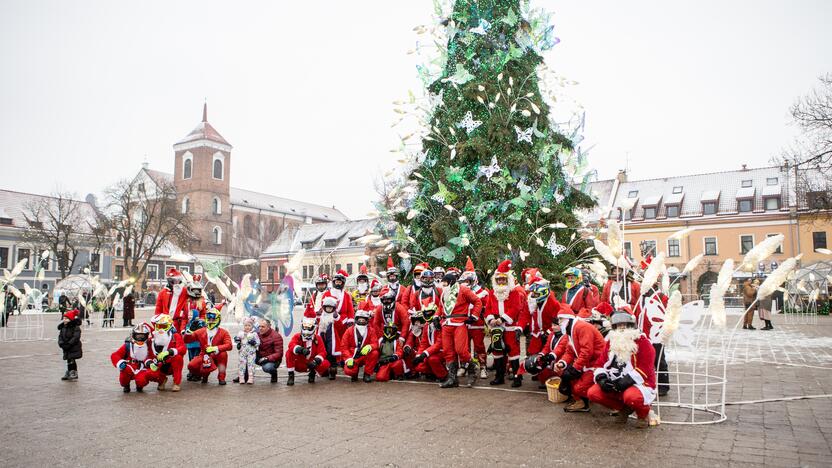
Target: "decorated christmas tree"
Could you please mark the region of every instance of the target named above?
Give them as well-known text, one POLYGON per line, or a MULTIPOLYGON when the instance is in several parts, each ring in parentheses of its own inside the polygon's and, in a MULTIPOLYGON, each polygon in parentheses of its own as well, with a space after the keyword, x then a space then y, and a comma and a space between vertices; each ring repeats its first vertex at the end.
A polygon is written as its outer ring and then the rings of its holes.
POLYGON ((580 190, 586 182, 585 159, 579 148, 581 117, 559 123, 552 112, 557 96, 557 80, 543 63, 541 53, 557 44, 547 13, 529 7, 528 2, 517 0, 457 0, 452 5, 436 1, 437 25, 415 29, 423 38, 417 46, 426 50, 433 41, 436 59, 418 68, 427 90, 424 101, 413 96, 395 104, 405 126, 409 117, 416 117, 418 128, 402 138, 404 176, 390 204, 380 211, 391 219, 388 250, 397 252, 405 267, 420 261, 461 267, 469 255, 484 272, 494 268, 503 259, 512 258, 516 270, 529 266, 541 268, 547 278, 555 279, 559 273, 585 255, 575 211, 592 206, 592 200, 580 190))

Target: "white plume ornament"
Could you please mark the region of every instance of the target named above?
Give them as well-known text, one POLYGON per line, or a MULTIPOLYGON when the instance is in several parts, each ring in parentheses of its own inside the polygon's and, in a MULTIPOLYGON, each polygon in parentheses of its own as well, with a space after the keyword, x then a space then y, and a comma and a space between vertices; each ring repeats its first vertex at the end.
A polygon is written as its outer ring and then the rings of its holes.
POLYGON ((708 310, 711 316, 713 324, 720 328, 724 328, 726 324, 726 313, 723 293, 720 289, 718 283, 711 284, 710 295, 710 302, 708 310))
POLYGON ((720 270, 716 284, 720 291, 720 295, 724 295, 730 285, 733 275, 734 267, 734 263, 733 259, 729 258, 723 264, 720 270))
POLYGON ((243 266, 249 266, 253 265, 257 263, 257 259, 250 258, 252 259, 246 259, 239 262, 238 261, 238 265, 243 266))
POLYGON ((305 255, 305 249, 301 249, 294 255, 292 257, 285 265, 286 270, 288 275, 298 270, 303 259, 305 255))
POLYGON ((744 257, 741 267, 745 272, 752 272, 756 270, 759 263, 765 260, 769 257, 782 245, 784 238, 784 234, 777 234, 777 235, 769 237, 755 245, 744 257))
POLYGON ((788 276, 796 267, 797 263, 802 256, 802 253, 786 260, 775 269, 763 282, 758 289, 757 294, 757 300, 768 297, 784 283, 788 276))
POLYGON ((683 239, 692 232, 695 228, 691 227, 677 231, 668 238, 671 240, 681 240, 683 239))
POLYGON ((608 224, 607 236, 607 240, 609 247, 615 258, 621 257, 623 245, 623 235, 618 222, 614 220, 610 220, 608 224))
POLYGON ((701 262, 704 257, 704 254, 699 254, 690 260, 685 266, 681 274, 683 276, 693 271, 701 262))
POLYGON ((666 266, 664 266, 662 270, 661 285, 662 292, 666 293, 664 294, 669 294, 670 282, 670 278, 666 266))
POLYGON ((598 239, 594 239, 594 246, 596 250, 601 256, 604 260, 612 265, 617 265, 617 258, 606 244, 598 239))
POLYGON ((661 334, 661 340, 663 344, 668 344, 674 332, 678 329, 681 317, 682 305, 682 297, 680 291, 676 290, 670 297, 666 308, 664 325, 661 334))
POLYGON ((641 291, 647 291, 654 286, 657 281, 658 280, 664 266, 664 259, 665 257, 664 252, 660 252, 651 262, 644 274, 641 284, 641 291))
POLYGON ((21 259, 15 266, 11 272, 11 276, 13 277, 17 277, 23 270, 25 266, 28 261, 28 259, 21 259))

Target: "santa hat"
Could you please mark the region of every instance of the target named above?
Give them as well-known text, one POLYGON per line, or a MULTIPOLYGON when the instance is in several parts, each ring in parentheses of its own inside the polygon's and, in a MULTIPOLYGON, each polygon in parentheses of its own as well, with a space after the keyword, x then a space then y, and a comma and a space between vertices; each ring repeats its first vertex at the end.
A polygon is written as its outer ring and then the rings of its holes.
POLYGON ((593 310, 598 312, 603 315, 608 316, 610 316, 614 310, 610 303, 606 302, 602 302, 596 306, 593 310))
POLYGON ((510 273, 512 268, 512 264, 511 260, 505 260, 499 264, 495 273, 495 275, 506 276, 510 273))
POLYGON ((166 278, 177 278, 181 277, 181 273, 173 267, 170 267, 166 273, 166 278))
POLYGON ((446 272, 447 273, 452 273, 458 276, 461 272, 458 268, 454 267, 449 267, 446 272))
POLYGON ((578 318, 586 320, 590 318, 592 316, 592 312, 587 308, 583 308, 578 312, 577 316, 578 318))
POLYGON ((317 317, 314 311, 310 309, 306 309, 304 312, 302 320, 302 325, 315 325, 317 321, 317 317))
POLYGON ((474 265, 473 262, 470 257, 467 257, 465 268, 465 271, 475 271, 474 265))
POLYGON ((330 291, 326 291, 323 295, 321 303, 321 308, 329 306, 332 307, 337 307, 338 299, 332 295, 330 291))
POLYGON ((355 311, 355 319, 360 318, 365 318, 369 320, 371 317, 370 311, 368 310, 363 309, 359 309, 355 311))
POLYGON ((79 315, 79 311, 74 309, 72 310, 67 311, 62 315, 67 318, 71 321, 76 319, 79 315))
POLYGON ((524 268, 521 273, 521 279, 527 286, 532 284, 538 281, 544 279, 538 268, 524 268))
POLYGON ((416 265, 413 270, 414 272, 414 276, 417 276, 422 272, 426 270, 430 269, 429 264, 424 262, 416 265))
POLYGON ((575 315, 573 311, 569 305, 565 304, 561 304, 557 314, 557 319, 564 318, 574 319, 575 315))
POLYGON ((359 269, 359 273, 358 276, 368 276, 368 270, 366 265, 365 264, 361 264, 359 269))
POLYGON ((342 269, 341 269, 337 271, 333 277, 333 279, 338 279, 339 277, 343 279, 344 281, 349 275, 348 276, 347 272, 342 269))
POLYGON ((380 288, 381 284, 378 280, 374 278, 374 279, 371 280, 370 285, 370 289, 371 291, 377 288, 380 288))

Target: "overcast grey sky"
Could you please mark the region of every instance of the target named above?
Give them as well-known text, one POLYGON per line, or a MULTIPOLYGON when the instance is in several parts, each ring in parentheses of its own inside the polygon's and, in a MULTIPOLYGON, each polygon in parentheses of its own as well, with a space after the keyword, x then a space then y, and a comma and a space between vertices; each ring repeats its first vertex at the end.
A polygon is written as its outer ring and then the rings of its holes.
MULTIPOLYGON (((209 120, 232 145, 232 185, 239 187, 336 206, 353 218, 363 217, 371 208, 373 175, 397 165, 388 150, 394 146, 392 102, 420 89, 413 56, 405 54, 417 41, 412 27, 430 21, 431 0, 302 1, 280 2, 1 0, 0 5, 0 188, 46 193, 59 185, 83 195, 136 173, 145 157, 152 168, 173 172, 173 144, 200 122, 203 99, 208 98, 209 120)), ((544 1, 533 2, 552 11, 560 43, 545 57, 550 66, 579 83, 570 94, 586 108, 591 161, 602 177, 611 177, 629 161, 630 177, 643 178, 764 165, 788 143, 796 130, 789 125, 788 106, 815 85, 816 76, 832 70, 832 1, 544 1)))

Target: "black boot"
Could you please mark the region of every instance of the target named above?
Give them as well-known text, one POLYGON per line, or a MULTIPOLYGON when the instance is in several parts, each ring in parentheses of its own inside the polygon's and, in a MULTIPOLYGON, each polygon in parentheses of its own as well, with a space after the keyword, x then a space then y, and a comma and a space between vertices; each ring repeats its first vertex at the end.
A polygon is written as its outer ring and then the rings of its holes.
POLYGON ((363 381, 366 383, 370 383, 374 381, 375 379, 373 375, 366 372, 366 369, 363 375, 363 381))
POLYGON ((64 375, 65 376, 61 377, 61 380, 65 380, 64 381, 69 379, 70 372, 71 371, 67 370, 64 375))
POLYGON ((765 320, 765 324, 766 324, 763 330, 772 330, 774 329, 772 325, 771 320, 765 320))
POLYGON ((288 372, 287 383, 286 381, 287 386, 294 386, 295 374, 293 371, 289 371, 291 372, 288 372))
POLYGON ((73 370, 69 371, 68 379, 66 380, 76 380, 78 379, 78 375, 76 370, 73 370))
POLYGON ((440 384, 440 388, 450 388, 458 386, 457 376, 457 372, 459 368, 458 363, 454 361, 448 365, 448 375, 445 381, 440 384))
POLYGON ((201 378, 201 383, 206 384, 207 384, 208 380, 208 376, 206 375, 201 378))
POLYGON ((337 371, 337 367, 335 367, 334 365, 330 367, 328 377, 329 380, 334 380, 336 379, 337 371))
POLYGON ((512 388, 516 388, 522 386, 523 376, 519 374, 519 359, 517 360, 510 361, 512 372, 514 376, 513 381, 511 385, 512 388))
POLYGON ((308 374, 308 383, 313 384, 315 383, 316 376, 316 372, 314 370, 310 370, 308 374))
POLYGON ((490 383, 491 386, 497 385, 501 385, 505 384, 505 373, 506 367, 505 356, 500 358, 495 358, 494 361, 493 368, 495 372, 495 378, 490 383))
POLYGON ((130 393, 131 389, 129 385, 123 387, 123 392, 126 393, 130 393))
POLYGON ((468 362, 466 372, 467 370, 467 385, 469 388, 474 386, 479 376, 478 375, 479 369, 475 362, 472 360, 468 362))
POLYGON ((271 376, 270 382, 273 383, 277 383, 278 381, 278 375, 276 370, 271 376))

